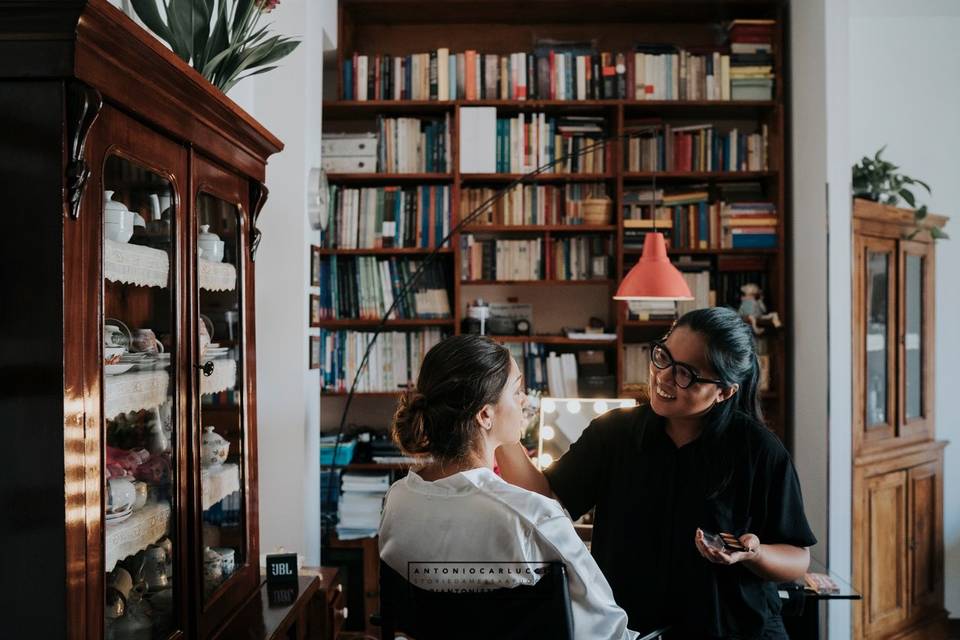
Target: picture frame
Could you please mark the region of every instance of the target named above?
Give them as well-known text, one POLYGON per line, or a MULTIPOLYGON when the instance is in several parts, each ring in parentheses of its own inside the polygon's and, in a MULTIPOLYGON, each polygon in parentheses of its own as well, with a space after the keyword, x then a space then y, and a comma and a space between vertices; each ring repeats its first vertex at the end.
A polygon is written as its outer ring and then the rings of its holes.
POLYGON ((321 343, 320 336, 313 335, 308 336, 309 358, 309 369, 320 369, 321 353, 321 343))
POLYGON ((320 287, 320 266, 321 260, 320 251, 320 247, 316 245, 311 245, 311 252, 310 275, 310 286, 315 287, 320 287))
POLYGON ((321 322, 321 311, 320 296, 317 294, 310 294, 309 299, 310 303, 309 312, 309 327, 319 327, 321 322))

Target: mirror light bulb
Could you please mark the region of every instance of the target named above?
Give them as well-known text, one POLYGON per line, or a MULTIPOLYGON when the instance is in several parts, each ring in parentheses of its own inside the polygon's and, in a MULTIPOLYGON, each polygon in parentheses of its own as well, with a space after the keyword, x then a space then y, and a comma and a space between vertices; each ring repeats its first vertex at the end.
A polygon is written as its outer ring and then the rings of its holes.
POLYGON ((546 425, 541 428, 541 436, 543 440, 551 440, 555 437, 555 432, 552 426, 546 425))
POLYGON ((630 408, 634 406, 635 406, 636 402, 633 400, 625 400, 621 402, 621 407, 624 408, 630 408))
POLYGON ((556 411, 556 407, 555 402, 551 399, 543 399, 541 405, 542 409, 544 413, 552 413, 556 411))
POLYGON ((594 412, 598 415, 604 413, 608 410, 608 406, 606 402, 602 400, 597 400, 593 405, 594 412))
POLYGON ((581 406, 580 402, 576 400, 572 400, 567 402, 567 409, 569 413, 574 414, 579 413, 581 406))
POLYGON ((549 453, 545 453, 540 456, 538 460, 540 468, 545 468, 549 466, 553 461, 553 457, 549 453))

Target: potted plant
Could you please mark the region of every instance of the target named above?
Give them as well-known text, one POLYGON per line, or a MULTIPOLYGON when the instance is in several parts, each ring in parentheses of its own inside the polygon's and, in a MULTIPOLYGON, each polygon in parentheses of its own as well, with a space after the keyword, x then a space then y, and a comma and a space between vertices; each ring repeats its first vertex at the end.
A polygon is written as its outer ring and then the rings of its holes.
POLYGON ((914 230, 907 235, 910 240, 922 231, 928 231, 933 239, 946 239, 950 237, 938 226, 924 223, 928 210, 926 205, 916 206, 916 198, 912 190, 916 184, 931 193, 930 186, 923 181, 895 172, 900 168, 881 157, 885 146, 879 149, 872 158, 865 155, 860 163, 852 166, 852 188, 854 197, 893 206, 897 206, 901 199, 913 210, 915 226, 914 230))
POLYGON ((188 63, 224 93, 244 78, 272 70, 277 66, 268 66, 289 54, 298 46, 299 41, 286 37, 268 34, 268 26, 260 26, 259 22, 263 14, 271 12, 279 4, 279 0, 159 0, 130 0, 135 12, 147 27, 168 44, 176 55, 188 63), (161 6, 165 15, 161 17, 161 6))

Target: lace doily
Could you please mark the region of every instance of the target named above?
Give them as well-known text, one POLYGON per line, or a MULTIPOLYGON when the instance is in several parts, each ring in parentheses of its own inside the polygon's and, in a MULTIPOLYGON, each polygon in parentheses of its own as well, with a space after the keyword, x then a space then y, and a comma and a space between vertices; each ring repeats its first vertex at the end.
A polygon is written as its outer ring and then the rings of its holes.
POLYGON ((111 571, 118 561, 136 553, 157 541, 168 533, 171 510, 170 504, 166 502, 147 505, 140 510, 135 512, 126 520, 117 523, 105 522, 105 566, 107 571, 111 571))
POLYGON ((233 463, 227 463, 217 466, 201 469, 202 510, 206 511, 233 493, 240 490, 240 477, 238 464, 233 463))
POLYGON ((157 407, 163 404, 167 400, 169 385, 169 374, 161 369, 152 371, 127 373, 117 376, 105 376, 104 415, 106 419, 111 419, 120 414, 135 411, 157 407))
POLYGON ((201 259, 198 261, 199 265, 198 281, 200 288, 209 291, 232 291, 236 288, 237 276, 236 268, 232 264, 223 262, 217 263, 201 259))
POLYGON ((169 261, 167 252, 145 246, 122 243, 104 238, 104 277, 111 281, 148 287, 168 287, 169 261))
POLYGON ((231 359, 217 359, 212 361, 214 362, 214 372, 209 376, 201 376, 201 393, 205 395, 218 393, 228 389, 232 389, 236 386, 237 378, 237 364, 235 360, 231 359))

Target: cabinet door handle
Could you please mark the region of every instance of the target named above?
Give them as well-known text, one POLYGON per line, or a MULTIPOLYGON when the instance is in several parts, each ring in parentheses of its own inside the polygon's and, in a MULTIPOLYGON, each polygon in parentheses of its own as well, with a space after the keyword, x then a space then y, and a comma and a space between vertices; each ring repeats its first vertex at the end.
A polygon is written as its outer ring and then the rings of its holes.
POLYGON ((335 615, 342 618, 345 621, 348 617, 348 607, 345 606, 340 609, 335 610, 335 615))
POLYGON ((336 591, 342 593, 343 589, 343 585, 338 583, 336 586, 336 591))
POLYGON ((204 376, 209 377, 214 373, 215 365, 214 361, 208 361, 201 365, 195 365, 197 369, 201 370, 204 376))

